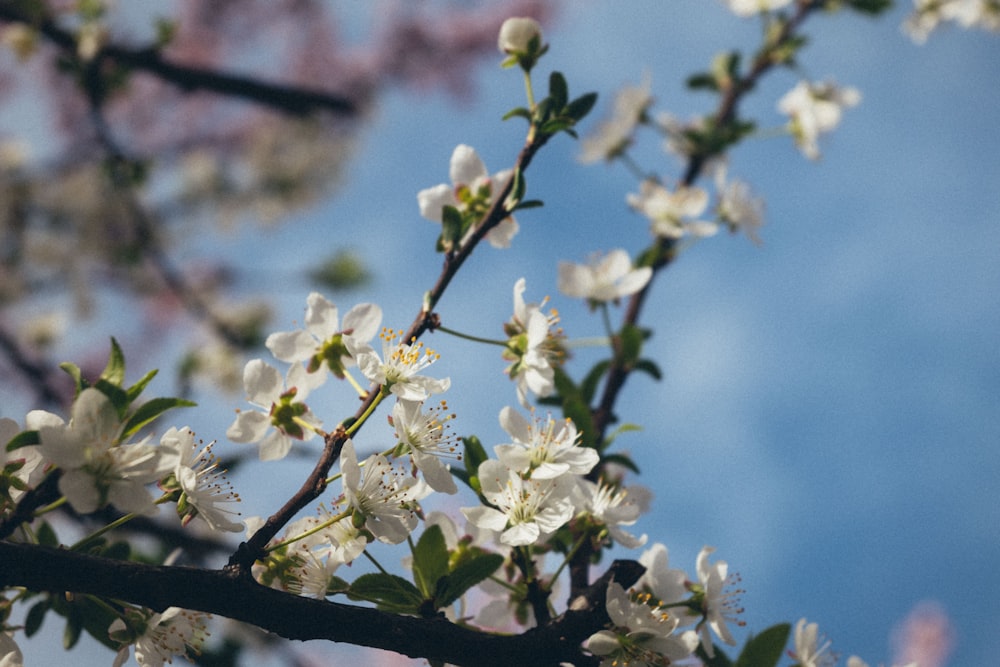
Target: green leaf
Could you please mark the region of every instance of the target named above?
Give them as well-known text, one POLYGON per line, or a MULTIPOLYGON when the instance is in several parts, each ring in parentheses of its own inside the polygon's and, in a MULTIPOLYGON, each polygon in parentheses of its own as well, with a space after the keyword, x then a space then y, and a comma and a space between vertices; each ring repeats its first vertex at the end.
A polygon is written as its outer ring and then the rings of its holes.
POLYGON ((27 431, 23 431, 14 436, 6 445, 6 451, 11 452, 21 447, 40 444, 39 430, 29 430, 27 431))
POLYGON ((83 626, 83 620, 77 606, 71 606, 67 615, 67 623, 64 629, 63 636, 63 649, 68 650, 73 648, 79 640, 83 626))
POLYGON ((521 210, 533 208, 538 208, 544 206, 544 202, 540 200, 527 200, 518 203, 513 210, 521 210))
POLYGON ((47 521, 43 521, 36 531, 36 537, 40 546, 51 547, 57 547, 59 543, 58 537, 51 525, 47 521))
POLYGON ((119 387, 123 385, 125 374, 125 360, 123 352, 116 339, 112 336, 111 341, 111 350, 107 364, 100 377, 101 378, 119 387))
POLYGON ((448 552, 442 530, 439 525, 431 525, 423 533, 413 551, 413 559, 412 566, 415 582, 426 599, 434 596, 438 580, 448 575, 448 552))
POLYGON ((562 408, 565 417, 570 418, 581 434, 581 445, 588 447, 594 447, 596 438, 591 411, 588 404, 578 395, 564 396, 562 408))
POLYGON ((550 74, 549 81, 549 94, 552 100, 552 105, 554 109, 561 110, 566 106, 568 99, 568 86, 565 78, 559 71, 554 71, 550 74))
POLYGON ((143 427, 154 420, 167 410, 177 407, 192 407, 197 404, 185 399, 164 397, 152 399, 139 407, 129 419, 124 430, 123 437, 127 437, 134 434, 143 427))
POLYGON ((596 103, 598 96, 594 91, 583 95, 570 102, 566 108, 565 113, 575 121, 580 121, 591 111, 596 103))
POLYGON ((504 557, 498 554, 482 554, 464 561, 457 566, 446 579, 442 580, 443 584, 436 592, 436 598, 439 608, 447 607, 452 604, 467 591, 497 571, 503 565, 504 557))
POLYGON ((477 475, 480 464, 489 458, 479 439, 475 436, 468 436, 461 439, 464 445, 464 455, 463 457, 466 470, 469 476, 473 477, 477 475))
POLYGON ((713 644, 714 652, 714 656, 709 658, 703 647, 699 643, 696 654, 704 664, 704 667, 733 667, 733 663, 726 654, 722 652, 718 645, 713 644))
POLYGON ((645 337, 641 329, 633 324, 626 324, 620 333, 621 347, 623 362, 626 367, 632 367, 637 361, 641 353, 643 341, 645 337))
POLYGON ((454 206, 447 205, 443 207, 442 216, 442 224, 441 243, 443 251, 449 251, 456 247, 462 238, 463 228, 463 222, 461 214, 454 206))
POLYGON ((775 667, 781 658, 790 633, 791 625, 784 623, 770 627, 756 636, 751 636, 747 641, 736 663, 736 667, 775 667))
POLYGON ((891 8, 893 4, 892 0, 848 0, 848 3, 851 8, 862 13, 873 15, 877 15, 891 8))
POLYGON ((540 134, 552 135, 564 130, 569 130, 573 125, 572 121, 561 117, 559 117, 543 123, 539 129, 540 134))
POLYGON ((156 375, 159 372, 155 369, 150 371, 131 387, 126 390, 130 405, 137 398, 149 383, 156 375))
POLYGON ((413 584, 399 576, 380 572, 362 575, 354 581, 347 593, 349 599, 374 602, 379 609, 396 613, 417 614, 424 598, 421 593, 413 584))
POLYGON ((658 366, 652 361, 648 359, 640 359, 634 364, 633 369, 647 373, 649 375, 658 381, 662 379, 662 373, 658 366))
POLYGON ((513 109, 512 109, 502 116, 502 120, 507 120, 514 117, 522 117, 526 119, 530 122, 531 118, 531 114, 529 110, 523 107, 518 107, 513 109))
POLYGON ((49 597, 33 605, 29 610, 26 616, 24 624, 24 631, 26 636, 30 637, 36 633, 40 629, 46 613, 51 609, 51 601, 49 597))
POLYGON ((689 89, 696 90, 700 89, 705 90, 718 91, 718 85, 714 76, 708 73, 698 73, 687 78, 686 84, 689 89))
POLYGON ((588 403, 593 400, 597 388, 601 380, 606 373, 611 364, 611 359, 598 362, 589 372, 580 385, 580 392, 584 400, 588 403))

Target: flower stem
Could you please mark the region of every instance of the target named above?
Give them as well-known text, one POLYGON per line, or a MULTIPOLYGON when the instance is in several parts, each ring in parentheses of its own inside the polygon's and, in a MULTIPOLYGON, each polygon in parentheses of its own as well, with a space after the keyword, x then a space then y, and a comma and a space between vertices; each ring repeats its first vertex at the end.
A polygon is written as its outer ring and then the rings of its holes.
POLYGON ((509 348, 508 342, 495 339, 484 338, 462 333, 443 326, 438 326, 436 330, 467 340, 509 348))
POLYGON ((265 551, 269 552, 303 539, 319 532, 331 526, 341 520, 350 516, 352 511, 348 509, 307 531, 294 537, 283 540, 266 548, 265 551))

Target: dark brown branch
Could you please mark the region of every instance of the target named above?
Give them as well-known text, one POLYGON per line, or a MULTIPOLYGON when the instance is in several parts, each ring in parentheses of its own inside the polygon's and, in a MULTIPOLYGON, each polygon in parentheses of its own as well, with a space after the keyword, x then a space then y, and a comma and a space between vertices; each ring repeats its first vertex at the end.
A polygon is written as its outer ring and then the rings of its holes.
POLYGON ((221 571, 191 568, 155 566, 93 557, 72 552, 28 545, 0 543, 0 586, 21 586, 33 591, 70 592, 112 598, 162 611, 171 606, 211 613, 252 624, 286 638, 299 640, 322 639, 388 650, 415 657, 477 667, 504 667, 508 665, 551 667, 565 661, 579 666, 597 664, 596 660, 581 653, 580 644, 609 621, 604 605, 607 586, 612 579, 628 589, 642 575, 643 567, 634 561, 615 561, 606 573, 572 603, 572 608, 550 623, 515 636, 490 634, 457 625, 441 617, 425 618, 393 615, 378 610, 296 596, 259 585, 253 581, 221 571))
MULTIPOLYGON (((164 59, 155 48, 136 49, 110 44, 101 49, 94 59, 98 64, 105 59, 123 67, 148 73, 185 91, 206 91, 221 95, 239 98, 295 116, 304 116, 317 111, 326 111, 341 115, 353 115, 357 111, 355 103, 346 97, 328 92, 267 82, 248 77, 180 64, 164 59)), ((51 42, 67 53, 75 57, 77 42, 73 34, 57 25, 50 17, 25 10, 22 2, 0 2, 0 20, 27 24, 35 28, 51 42)))

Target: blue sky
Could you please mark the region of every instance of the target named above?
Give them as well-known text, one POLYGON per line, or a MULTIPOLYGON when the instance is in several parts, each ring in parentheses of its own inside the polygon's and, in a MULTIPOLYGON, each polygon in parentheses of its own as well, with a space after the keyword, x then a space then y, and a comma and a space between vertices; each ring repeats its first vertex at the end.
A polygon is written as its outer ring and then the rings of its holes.
MULTIPOLYGON (((958 628, 953 667, 992 664, 1000 653, 999 624, 1000 503, 994 498, 1000 478, 1000 260, 1000 137, 998 133, 1000 40, 990 35, 946 29, 918 48, 899 32, 905 7, 876 22, 851 15, 815 18, 806 30, 812 41, 799 58, 804 74, 858 87, 864 100, 822 144, 823 160, 811 164, 797 153, 788 137, 749 140, 732 154, 731 173, 749 182, 768 203, 762 248, 726 234, 694 244, 659 280, 644 321, 656 331, 648 346, 666 374, 662 383, 634 377, 621 402, 621 417, 645 428, 620 440, 644 469, 638 481, 654 489, 657 500, 638 528, 670 547, 672 564, 692 570, 698 549, 708 543, 742 575, 749 630, 805 616, 818 623, 844 657, 857 653, 873 665, 890 659, 889 632, 917 602, 940 600, 958 628)), ((447 159, 458 142, 477 147, 492 172, 509 166, 520 144, 523 124, 498 117, 522 101, 519 77, 488 62, 477 69, 477 94, 467 102, 395 91, 387 96, 360 142, 358 157, 340 195, 275 233, 254 228, 226 238, 226 256, 249 281, 249 290, 265 293, 273 277, 259 266, 279 266, 275 331, 300 321, 309 284, 293 272, 325 257, 332 242, 352 246, 370 261, 377 277, 368 289, 334 296, 339 304, 376 300, 394 327, 409 323, 440 265, 431 253, 436 229, 417 215, 416 191, 447 180, 447 159)), ((551 294, 570 336, 596 335, 600 323, 555 291, 556 262, 619 246, 638 251, 646 242, 646 224, 623 203, 637 183, 622 167, 583 167, 574 160, 578 146, 564 136, 547 147, 528 173, 529 196, 545 199, 546 207, 519 215, 522 230, 509 252, 482 248, 439 308, 445 325, 475 334, 499 336, 517 277, 527 277, 529 300, 551 294)), ((710 110, 712 98, 683 90, 682 81, 720 50, 754 45, 757 23, 731 17, 717 1, 573 2, 546 29, 552 48, 539 69, 564 71, 574 94, 596 89, 603 96, 595 115, 604 113, 612 91, 649 73, 658 108, 683 118, 710 110)), ((492 349, 434 335, 442 373, 452 376, 456 429, 479 434, 488 446, 504 440, 495 416, 515 395, 498 375, 504 365, 492 349), (481 392, 472 383, 485 373, 496 384, 481 392)), ((760 87, 745 108, 767 128, 781 125, 773 102, 796 82, 796 74, 781 71, 760 87)), ((266 512, 302 474, 302 464, 283 462, 272 469, 274 497, 237 485, 250 513, 266 512)), ((238 399, 189 416, 200 436, 222 440, 238 399)), ((673 179, 679 170, 650 133, 638 153, 646 165, 673 179)))

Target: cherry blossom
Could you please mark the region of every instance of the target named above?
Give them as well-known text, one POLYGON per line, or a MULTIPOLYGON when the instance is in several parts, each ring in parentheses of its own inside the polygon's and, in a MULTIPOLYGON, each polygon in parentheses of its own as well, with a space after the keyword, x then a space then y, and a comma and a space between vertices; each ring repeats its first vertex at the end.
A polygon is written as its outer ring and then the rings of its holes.
POLYGON ((352 440, 348 440, 341 451, 340 460, 342 475, 344 498, 349 507, 353 509, 358 520, 363 520, 365 526, 379 541, 396 544, 404 541, 417 524, 415 504, 426 492, 426 487, 404 471, 394 468, 383 455, 371 455, 365 462, 363 471, 359 465, 352 440))
POLYGON ((400 399, 414 401, 425 401, 430 395, 445 392, 450 386, 450 378, 435 379, 417 374, 439 359, 440 355, 433 350, 425 348, 423 342, 402 343, 403 332, 384 328, 379 336, 382 341, 382 358, 368 344, 358 346, 354 341, 348 341, 348 346, 357 361, 359 368, 368 380, 385 388, 400 399))
POLYGON ((738 581, 738 577, 731 578, 728 574, 728 564, 724 561, 709 562, 708 557, 716 550, 712 547, 704 546, 697 558, 696 567, 700 583, 699 597, 703 619, 699 626, 702 644, 710 658, 713 654, 712 643, 709 628, 726 644, 735 646, 736 642, 727 625, 727 621, 742 626, 744 622, 736 618, 744 610, 739 604, 738 597, 742 590, 729 588, 734 581, 738 581))
MULTIPOLYGON (((136 662, 142 667, 162 667, 166 663, 173 663, 173 656, 184 656, 190 650, 198 653, 208 635, 207 625, 208 615, 204 613, 169 607, 162 613, 154 613, 146 620, 140 636, 133 641, 136 662)), ((128 630, 125 622, 117 618, 108 629, 112 637, 127 634, 128 630)), ((118 653, 113 663, 114 667, 120 667, 128 660, 129 648, 127 643, 118 653)))
POLYGON ((791 656, 798 662, 799 667, 832 667, 836 662, 836 656, 829 651, 831 643, 828 639, 819 645, 820 638, 817 623, 807 623, 806 619, 802 618, 796 624, 794 634, 794 651, 791 656))
POLYGON ((578 264, 567 262, 559 262, 558 288, 561 292, 571 297, 588 299, 591 303, 613 301, 638 292, 648 283, 652 276, 652 269, 648 267, 634 268, 627 252, 622 249, 615 249, 603 256, 594 254, 586 264, 578 264))
POLYGON ((420 470, 429 486, 436 491, 451 494, 457 493, 457 488, 447 465, 442 462, 443 457, 458 458, 456 439, 448 433, 448 421, 454 418, 454 414, 446 415, 447 405, 443 400, 440 405, 425 412, 420 402, 404 400, 398 400, 394 406, 391 420, 396 436, 403 447, 402 453, 408 453, 415 467, 420 470))
POLYGON ((639 194, 629 193, 626 198, 627 204, 650 220, 652 234, 663 238, 676 240, 688 235, 695 237, 706 237, 714 235, 718 229, 718 225, 714 222, 702 220, 690 220, 703 214, 708 204, 708 195, 705 190, 695 187, 681 187, 672 191, 655 182, 647 179, 641 183, 639 194))
POLYGON ((273 333, 266 339, 266 345, 276 358, 285 362, 306 362, 307 369, 313 373, 325 367, 338 378, 344 378, 345 368, 355 364, 345 341, 348 337, 357 343, 368 343, 378 331, 383 316, 379 306, 369 303, 356 304, 345 314, 342 324, 338 324, 339 316, 337 307, 316 291, 308 295, 304 330, 273 333))
POLYGON ((178 512, 184 525, 196 517, 200 518, 213 530, 239 532, 243 530, 243 524, 232 517, 239 517, 239 512, 224 506, 230 503, 240 502, 239 496, 233 492, 231 484, 226 478, 217 458, 212 452, 213 442, 199 448, 194 433, 187 427, 179 429, 172 427, 161 437, 160 444, 177 453, 173 473, 182 493, 178 503, 178 512))
POLYGON ((259 456, 261 460, 278 460, 286 457, 292 445, 292 439, 310 440, 321 423, 304 402, 310 391, 323 382, 322 375, 308 373, 301 363, 292 364, 283 383, 277 369, 258 359, 247 362, 244 371, 244 384, 248 402, 261 408, 261 411, 239 411, 236 419, 227 431, 227 436, 231 441, 239 443, 259 443, 259 456))
POLYGON ((857 89, 849 87, 840 87, 832 82, 814 83, 806 81, 801 81, 779 100, 777 106, 780 112, 790 116, 789 128, 797 146, 806 157, 814 160, 819 158, 818 137, 822 134, 833 130, 839 124, 843 109, 855 106, 861 101, 861 95, 857 89))
POLYGON ((644 534, 638 538, 621 528, 634 525, 640 515, 648 509, 652 495, 649 490, 639 486, 629 488, 617 487, 604 483, 598 484, 581 478, 576 489, 577 506, 593 521, 604 526, 613 541, 627 548, 638 548, 646 543, 648 537, 644 534))
POLYGON ((762 13, 768 12, 783 8, 791 4, 792 0, 725 0, 730 10, 735 14, 742 17, 747 17, 762 13))
POLYGON ((495 446, 494 450, 500 460, 511 469, 534 479, 553 479, 567 474, 585 475, 599 462, 599 455, 595 449, 580 446, 578 432, 572 421, 568 419, 556 421, 549 415, 544 421, 537 419, 529 421, 511 407, 504 407, 499 414, 500 424, 511 437, 514 442, 495 446))
POLYGON ((648 75, 639 86, 625 86, 616 96, 611 118, 601 123, 595 132, 582 140, 581 147, 580 161, 585 164, 595 163, 601 161, 609 161, 623 154, 632 142, 632 138, 638 125, 645 120, 647 112, 653 101, 650 89, 651 83, 648 75))
POLYGON ((525 278, 521 278, 514 285, 514 313, 512 319, 503 327, 509 338, 503 357, 513 362, 505 371, 516 383, 518 399, 523 407, 528 407, 527 396, 529 391, 540 397, 550 396, 554 390, 554 365, 561 362, 564 353, 559 341, 560 331, 553 332, 552 327, 559 323, 559 319, 554 310, 548 315, 542 311, 545 301, 540 304, 526 304, 523 297, 526 286, 525 278))

